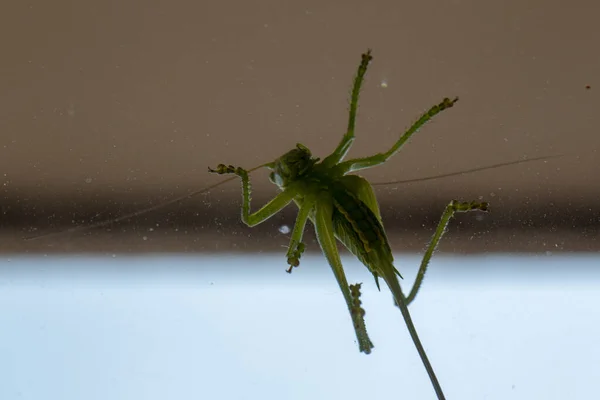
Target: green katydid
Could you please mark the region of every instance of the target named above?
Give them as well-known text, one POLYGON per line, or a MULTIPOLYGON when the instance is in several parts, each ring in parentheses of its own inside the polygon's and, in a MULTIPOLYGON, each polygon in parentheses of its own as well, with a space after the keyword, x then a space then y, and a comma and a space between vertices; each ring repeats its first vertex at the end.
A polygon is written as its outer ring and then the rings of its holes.
POLYGON ((438 398, 443 400, 444 394, 419 338, 407 307, 414 299, 420 287, 431 256, 445 231, 450 219, 456 212, 487 211, 489 203, 476 201, 470 202, 451 201, 444 213, 424 256, 413 287, 407 296, 403 293, 398 278, 400 274, 393 264, 393 256, 382 223, 379 207, 373 190, 368 181, 352 172, 381 165, 397 152, 415 132, 437 114, 453 106, 458 99, 447 98, 427 111, 410 127, 388 151, 371 156, 343 161, 353 142, 359 93, 369 64, 372 59, 371 52, 367 51, 362 56, 351 94, 348 128, 336 149, 321 161, 313 157, 308 148, 300 144, 273 162, 263 165, 271 170, 270 180, 282 190, 278 195, 256 212, 250 214, 250 185, 248 172, 242 168, 221 164, 210 172, 220 174, 234 174, 240 177, 242 182, 242 221, 250 227, 258 225, 273 216, 293 201, 299 209, 287 252, 288 272, 298 266, 304 249, 302 238, 306 223, 310 219, 315 228, 318 242, 338 282, 350 313, 361 353, 370 353, 373 345, 367 333, 364 318, 365 312, 360 303, 360 284, 350 286, 347 281, 336 244, 336 239, 343 243, 373 274, 379 288, 379 276, 386 282, 400 310, 438 398))

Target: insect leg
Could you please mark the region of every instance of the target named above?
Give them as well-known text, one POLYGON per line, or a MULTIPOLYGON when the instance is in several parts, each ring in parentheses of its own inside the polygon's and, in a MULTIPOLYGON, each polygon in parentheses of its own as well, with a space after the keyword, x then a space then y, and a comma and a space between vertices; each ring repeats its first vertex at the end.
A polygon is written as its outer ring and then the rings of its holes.
POLYGON ((242 196, 243 200, 241 217, 243 222, 250 227, 256 226, 268 219, 289 204, 297 193, 297 189, 286 189, 280 193, 260 209, 254 213, 250 214, 250 203, 251 199, 250 192, 251 192, 249 179, 247 171, 239 167, 227 166, 220 163, 216 169, 209 168, 209 172, 220 174, 234 174, 240 177, 242 181, 242 196))
POLYGON ((356 77, 355 77, 351 95, 349 117, 347 130, 334 152, 323 160, 323 164, 330 167, 338 163, 346 154, 350 148, 354 140, 355 134, 355 124, 359 94, 369 64, 372 59, 370 48, 367 52, 361 55, 361 62, 358 68, 356 77))
POLYGON ((456 200, 452 200, 447 206, 443 214, 431 240, 426 250, 414 283, 412 288, 409 294, 406 298, 406 305, 410 304, 415 298, 422 283, 430 260, 440 241, 447 229, 450 219, 458 212, 479 211, 488 212, 488 203, 475 201, 471 202, 460 202, 456 200))
POLYGON ((339 168, 345 173, 377 166, 385 162, 399 150, 410 138, 415 132, 440 112, 453 106, 458 101, 458 97, 452 100, 445 98, 442 102, 432 107, 419 118, 400 138, 386 153, 379 153, 375 155, 367 157, 354 159, 340 163, 339 168))
POLYGON ((360 351, 369 354, 374 347, 367 333, 364 318, 365 311, 360 305, 360 286, 355 285, 349 286, 345 275, 337 247, 332 220, 333 216, 333 205, 332 198, 322 197, 317 200, 314 218, 316 232, 318 241, 325 256, 337 280, 346 302, 352 319, 359 346, 360 351))
POLYGON ((286 272, 291 273, 293 268, 299 266, 300 258, 304 251, 304 245, 302 241, 303 234, 307 220, 309 217, 310 212, 314 206, 314 200, 307 196, 301 204, 299 204, 299 210, 292 233, 288 251, 286 255, 289 268, 286 272))

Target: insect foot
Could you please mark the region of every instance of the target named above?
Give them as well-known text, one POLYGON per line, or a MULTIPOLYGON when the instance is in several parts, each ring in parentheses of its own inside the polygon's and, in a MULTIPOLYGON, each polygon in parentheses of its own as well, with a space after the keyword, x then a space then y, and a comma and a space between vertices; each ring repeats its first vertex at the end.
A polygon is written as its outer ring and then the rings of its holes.
POLYGON ((489 202, 479 202, 475 201, 469 202, 460 202, 456 200, 452 200, 450 205, 455 212, 463 212, 476 211, 489 212, 489 202))
POLYGON ((368 49, 367 52, 362 54, 361 57, 361 63, 359 67, 360 70, 365 70, 360 72, 364 75, 365 72, 366 74, 366 69, 368 65, 372 60, 373 58, 371 54, 371 49, 368 49))
POLYGON ((229 165, 219 164, 216 169, 211 169, 209 166, 208 170, 210 173, 214 173, 222 175, 225 174, 233 174, 238 175, 238 176, 243 178, 247 178, 248 174, 248 172, 242 168, 241 167, 237 167, 237 168, 231 165, 229 165))
POLYGON ((300 242, 294 247, 296 248, 290 247, 288 252, 288 256, 287 260, 289 267, 286 271, 287 273, 291 273, 293 268, 298 267, 300 263, 300 259, 305 249, 304 243, 300 242))
POLYGON ((241 168, 237 168, 232 165, 219 164, 218 166, 217 164, 217 169, 213 169, 210 167, 208 167, 208 171, 209 173, 222 175, 227 174, 234 174, 239 175, 239 171, 237 170, 241 170, 241 168))
POLYGON ((358 317, 363 318, 366 312, 364 310, 361 306, 362 303, 360 299, 361 294, 360 290, 363 283, 357 283, 349 286, 351 292, 352 300, 352 313, 357 315, 358 317))
POLYGON ((236 173, 236 169, 235 167, 231 165, 219 164, 216 169, 213 169, 209 167, 208 170, 210 173, 223 174, 229 174, 236 173))
POLYGON ((432 108, 433 113, 436 114, 440 112, 453 106, 459 99, 458 97, 457 97, 452 100, 448 98, 444 98, 442 102, 435 107, 432 108))

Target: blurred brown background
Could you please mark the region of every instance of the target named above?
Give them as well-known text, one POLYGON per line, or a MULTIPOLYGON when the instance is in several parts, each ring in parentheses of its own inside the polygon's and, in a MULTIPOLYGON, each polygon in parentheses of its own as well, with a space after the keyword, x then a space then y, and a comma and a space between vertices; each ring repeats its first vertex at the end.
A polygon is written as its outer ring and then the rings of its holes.
MULTIPOLYGON (((122 215, 222 180, 205 169, 222 162, 251 167, 276 158, 301 141, 319 157, 328 154, 338 142, 346 126, 349 89, 362 51, 372 47, 374 56, 361 97, 356 141, 350 156, 364 156, 387 149, 418 115, 444 97, 460 96, 460 102, 425 127, 387 164, 363 174, 373 182, 415 178, 540 156, 562 154, 561 158, 506 167, 469 175, 377 189, 387 227, 395 250, 421 250, 449 199, 489 199, 493 212, 484 216, 469 214, 456 219, 443 251, 598 251, 600 218, 598 109, 600 105, 599 3, 592 1, 443 1, 421 2, 375 1, 257 1, 50 1, 4 2, 0 20, 2 59, 0 66, 0 178, 2 182, 0 246, 1 252, 102 251, 166 251, 279 250, 288 240, 279 227, 293 224, 293 208, 258 228, 248 229, 239 222, 239 183, 229 183, 204 195, 108 227, 26 241, 22 237, 61 230, 122 215)), ((255 207, 277 193, 263 172, 253 175, 255 207)))

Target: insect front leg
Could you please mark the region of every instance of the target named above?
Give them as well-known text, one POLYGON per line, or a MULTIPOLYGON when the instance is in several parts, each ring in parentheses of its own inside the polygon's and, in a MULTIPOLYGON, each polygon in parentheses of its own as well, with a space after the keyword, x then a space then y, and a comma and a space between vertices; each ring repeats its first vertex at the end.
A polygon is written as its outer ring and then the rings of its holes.
POLYGON ((300 258, 303 253, 305 248, 304 243, 302 243, 302 239, 306 223, 313 208, 315 203, 314 199, 312 197, 306 196, 301 204, 299 202, 299 210, 292 233, 289 247, 286 255, 289 268, 286 272, 291 273, 293 268, 299 266, 300 258))
POLYGON ((432 107, 419 118, 400 138, 387 152, 378 154, 368 157, 353 159, 340 163, 339 168, 346 173, 358 170, 374 167, 384 163, 392 156, 399 151, 402 146, 407 142, 414 133, 436 115, 445 110, 453 106, 458 100, 458 98, 451 100, 449 98, 445 98, 442 102, 432 107))
POLYGON ((323 160, 323 164, 330 167, 338 163, 346 154, 350 148, 355 138, 355 124, 359 94, 369 64, 372 59, 370 48, 367 52, 361 55, 361 62, 358 68, 356 77, 355 77, 351 95, 349 117, 347 130, 334 152, 323 160))
POLYGON ((280 193, 263 207, 254 213, 250 214, 251 189, 247 170, 229 165, 219 164, 216 169, 209 168, 209 172, 219 174, 234 174, 240 177, 242 181, 242 198, 243 200, 241 218, 244 223, 250 227, 260 224, 274 215, 290 203, 297 193, 297 189, 293 188, 287 189, 280 193))
POLYGON ((360 297, 360 284, 349 286, 345 275, 337 247, 332 220, 333 216, 333 203, 332 199, 325 196, 318 199, 316 203, 314 221, 318 242, 337 280, 346 302, 350 313, 359 345, 360 351, 369 354, 374 346, 368 336, 364 319, 365 311, 361 306, 360 297))
POLYGON ((447 228, 450 220, 457 212, 479 211, 486 212, 488 211, 488 203, 475 201, 469 202, 460 202, 456 200, 452 200, 447 206, 443 214, 431 240, 426 250, 414 283, 412 288, 409 294, 406 298, 406 305, 410 304, 415 298, 422 283, 431 258, 447 228))

